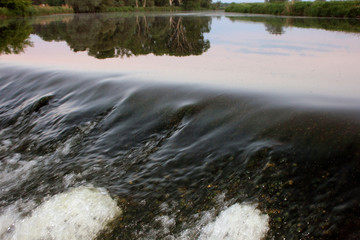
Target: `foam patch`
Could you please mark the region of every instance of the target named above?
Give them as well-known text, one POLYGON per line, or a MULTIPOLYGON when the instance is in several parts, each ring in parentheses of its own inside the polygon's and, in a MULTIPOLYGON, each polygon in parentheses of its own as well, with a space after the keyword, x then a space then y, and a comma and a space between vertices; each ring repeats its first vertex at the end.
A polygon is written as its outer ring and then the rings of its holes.
POLYGON ((94 239, 101 230, 105 228, 107 223, 123 212, 121 210, 116 203, 105 190, 91 187, 78 187, 64 193, 58 194, 49 199, 33 210, 30 216, 16 222, 13 226, 13 232, 5 239, 28 240, 48 239, 61 240, 85 240, 94 239))
POLYGON ((227 240, 259 240, 265 237, 266 233, 269 228, 269 223, 268 225, 269 218, 266 214, 262 214, 255 206, 248 204, 234 204, 220 213, 218 217, 214 221, 209 223, 202 228, 199 240, 220 240, 218 239, 227 240))

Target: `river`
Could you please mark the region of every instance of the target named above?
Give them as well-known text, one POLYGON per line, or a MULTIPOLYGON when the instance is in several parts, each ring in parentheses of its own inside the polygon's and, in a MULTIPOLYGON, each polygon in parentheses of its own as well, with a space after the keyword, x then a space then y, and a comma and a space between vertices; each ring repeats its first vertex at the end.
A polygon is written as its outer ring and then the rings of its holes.
POLYGON ((129 13, 62 15, 0 21, 0 239, 207 239, 249 240, 274 239, 359 239, 360 233, 360 70, 358 66, 360 53, 360 20, 342 19, 290 18, 216 12, 129 13))

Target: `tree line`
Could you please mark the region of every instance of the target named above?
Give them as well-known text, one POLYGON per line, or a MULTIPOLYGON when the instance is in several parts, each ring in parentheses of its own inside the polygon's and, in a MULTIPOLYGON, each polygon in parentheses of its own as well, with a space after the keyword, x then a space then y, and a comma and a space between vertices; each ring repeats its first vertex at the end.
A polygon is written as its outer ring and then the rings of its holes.
POLYGON ((212 0, 88 0, 84 1, 80 0, 64 0, 67 5, 71 6, 74 10, 74 12, 97 12, 102 11, 108 7, 135 7, 133 8, 142 7, 144 8, 149 7, 171 7, 175 6, 184 8, 185 9, 190 9, 211 8, 212 0))
POLYGON ((224 9, 227 12, 252 13, 255 14, 267 14, 289 16, 296 16, 319 17, 326 17, 349 18, 360 18, 360 13, 359 0, 343 1, 323 1, 319 0, 311 1, 305 1, 303 2, 295 0, 290 1, 274 0, 266 0, 265 3, 233 3, 224 9))
POLYGON ((149 7, 180 7, 186 10, 191 9, 209 8, 213 5, 211 0, 0 0, 0 8, 6 8, 16 12, 21 13, 26 12, 26 9, 33 5, 37 5, 60 6, 67 5, 73 8, 75 13, 92 12, 99 12, 104 11, 108 8, 135 7, 133 8, 142 7, 144 8, 149 7))

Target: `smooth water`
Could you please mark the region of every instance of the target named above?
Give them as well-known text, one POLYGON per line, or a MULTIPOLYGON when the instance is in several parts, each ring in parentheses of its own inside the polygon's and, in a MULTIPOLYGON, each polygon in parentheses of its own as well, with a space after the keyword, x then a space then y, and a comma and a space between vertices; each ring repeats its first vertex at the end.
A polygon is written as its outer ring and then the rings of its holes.
POLYGON ((0 239, 265 239, 358 239, 360 235, 360 104, 360 70, 357 66, 360 53, 360 20, 287 18, 206 12, 202 13, 148 14, 83 14, 0 21, 0 194, 0 239))

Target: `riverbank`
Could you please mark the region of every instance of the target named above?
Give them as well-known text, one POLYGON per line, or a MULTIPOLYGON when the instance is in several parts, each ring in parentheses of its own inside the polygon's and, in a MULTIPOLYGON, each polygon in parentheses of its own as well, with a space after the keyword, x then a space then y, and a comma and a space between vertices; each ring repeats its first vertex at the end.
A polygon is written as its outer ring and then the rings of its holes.
POLYGON ((107 7, 102 11, 105 12, 146 12, 155 12, 157 11, 162 12, 166 11, 170 12, 179 11, 185 10, 182 8, 177 6, 173 6, 155 7, 156 6, 150 7, 136 7, 128 6, 125 6, 121 7, 107 7))
POLYGON ((287 16, 298 16, 321 17, 337 17, 356 18, 360 18, 360 1, 345 1, 343 2, 293 2, 271 3, 242 3, 238 4, 234 3, 229 6, 224 10, 227 12, 250 13, 259 14, 267 14, 287 16))
MULTIPOLYGON (((66 6, 32 6, 22 13, 13 11, 6 8, 0 8, 0 19, 12 17, 37 16, 49 15, 69 13, 74 13, 73 8, 66 6)), ((175 7, 166 6, 168 7, 137 7, 137 8, 129 6, 125 6, 123 7, 108 7, 104 8, 102 12, 134 12, 157 11, 168 11, 170 12, 183 10, 183 8, 174 6, 175 7)))
POLYGON ((12 17, 34 16, 50 15, 57 14, 74 13, 73 9, 71 7, 65 6, 38 6, 32 5, 25 10, 20 12, 21 11, 14 11, 7 8, 0 8, 0 19, 12 17))

